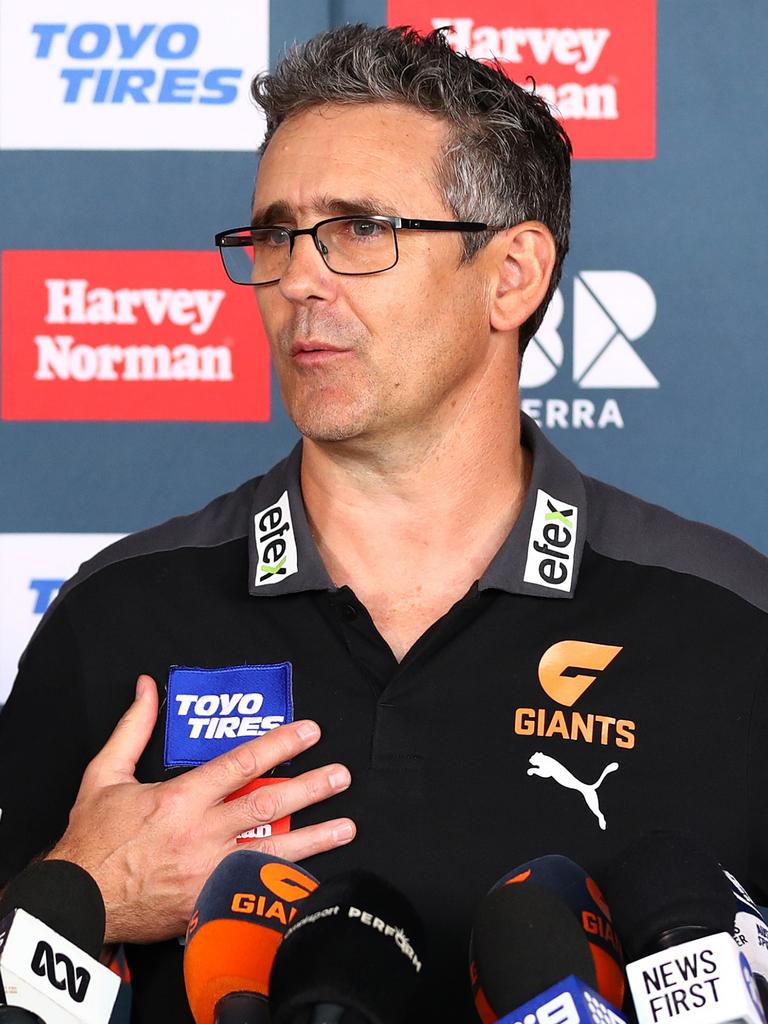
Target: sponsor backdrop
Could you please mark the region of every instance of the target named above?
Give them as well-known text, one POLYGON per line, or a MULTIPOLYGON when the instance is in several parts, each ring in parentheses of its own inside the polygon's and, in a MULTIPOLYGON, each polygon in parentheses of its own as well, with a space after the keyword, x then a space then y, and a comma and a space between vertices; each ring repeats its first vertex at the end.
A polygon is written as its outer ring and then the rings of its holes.
POLYGON ((424 0, 268 1, 100 0, 0 0, 0 703, 8 692, 18 654, 58 587, 83 559, 115 537, 197 507, 274 463, 296 440, 271 375, 264 333, 250 291, 228 284, 211 244, 215 231, 246 222, 262 121, 247 98, 250 76, 273 63, 286 44, 345 21, 451 27, 451 44, 481 59, 496 55, 516 81, 531 81, 560 110, 575 144, 573 242, 562 284, 523 364, 523 406, 570 457, 594 474, 679 512, 729 530, 768 553, 768 461, 765 457, 768 293, 764 280, 766 136, 759 115, 767 97, 762 67, 768 39, 768 7, 760 0, 702 4, 699 0, 546 0, 424 0))

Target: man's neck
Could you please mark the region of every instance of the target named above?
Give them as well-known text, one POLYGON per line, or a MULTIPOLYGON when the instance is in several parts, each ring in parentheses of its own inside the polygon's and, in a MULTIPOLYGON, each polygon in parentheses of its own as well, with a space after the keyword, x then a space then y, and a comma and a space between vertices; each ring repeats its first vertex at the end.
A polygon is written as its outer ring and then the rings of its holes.
POLYGON ((337 586, 349 585, 365 606, 399 660, 426 628, 439 618, 479 579, 517 520, 525 498, 530 475, 530 455, 520 444, 520 428, 515 395, 505 415, 467 417, 455 430, 423 431, 415 439, 402 437, 366 447, 362 442, 323 444, 305 440, 301 475, 303 495, 310 525, 329 574, 337 586))

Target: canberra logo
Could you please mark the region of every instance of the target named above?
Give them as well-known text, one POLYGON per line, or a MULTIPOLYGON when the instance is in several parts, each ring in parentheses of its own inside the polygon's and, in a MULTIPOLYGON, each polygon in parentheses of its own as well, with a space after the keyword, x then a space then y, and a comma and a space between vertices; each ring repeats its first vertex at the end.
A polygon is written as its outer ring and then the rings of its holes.
MULTIPOLYGON (((583 271, 573 279, 572 379, 579 389, 657 389, 660 385, 657 378, 635 349, 634 344, 648 333, 655 320, 657 306, 653 289, 641 276, 628 271, 583 271)), ((539 388, 551 382, 564 367, 566 351, 561 329, 565 308, 562 292, 557 290, 542 324, 526 350, 520 380, 521 388, 539 388)), ((522 400, 524 410, 548 427, 603 427, 610 425, 623 428, 623 419, 617 400, 610 397, 599 409, 594 401, 579 397, 570 403, 562 399, 526 399, 522 400)))

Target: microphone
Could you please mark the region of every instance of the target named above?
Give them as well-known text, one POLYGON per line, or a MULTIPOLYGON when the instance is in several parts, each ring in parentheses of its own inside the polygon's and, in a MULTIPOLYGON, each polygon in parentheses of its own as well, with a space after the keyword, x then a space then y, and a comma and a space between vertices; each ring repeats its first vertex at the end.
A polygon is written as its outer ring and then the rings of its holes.
POLYGON ((744 953, 752 971, 760 998, 764 1014, 768 1013, 768 926, 759 909, 744 888, 732 874, 722 869, 731 886, 735 904, 735 909, 732 933, 738 947, 744 953))
POLYGON ((226 856, 209 877, 200 893, 188 927, 184 957, 184 976, 190 1009, 197 1024, 266 1024, 270 1020, 267 1001, 270 971, 277 948, 288 925, 295 919, 299 905, 319 884, 314 877, 291 862, 250 849, 240 849, 226 856))
MULTIPOLYGON (((552 989, 574 975, 595 998, 620 1008, 624 993, 621 947, 613 926, 610 910, 598 886, 585 871, 568 858, 550 854, 525 863, 500 879, 480 903, 470 939, 470 972, 476 1009, 484 1024, 492 1024, 509 1011, 531 1013, 558 994, 552 989)), ((571 986, 571 997, 577 990, 571 986)))
POLYGON ((106 911, 97 884, 85 870, 67 861, 51 860, 32 864, 8 884, 0 904, 0 1002, 6 1003, 1 1020, 8 1024, 15 1020, 22 1024, 22 1011, 41 1017, 49 1024, 104 1024, 109 1020, 120 986, 119 977, 96 960, 103 942, 106 911))
POLYGON ((42 1018, 28 1010, 14 1006, 4 1006, 0 1005, 0 1024, 45 1024, 42 1018))
POLYGON ((421 980, 424 947, 423 926, 414 908, 402 893, 385 880, 369 872, 352 871, 326 881, 302 904, 299 917, 287 930, 275 958, 270 981, 270 998, 274 1024, 397 1024, 407 1020, 421 980))
POLYGON ((613 908, 616 927, 627 952, 627 975, 639 1024, 721 1024, 739 1021, 749 1024, 766 1024, 748 960, 738 948, 731 934, 734 923, 734 901, 732 888, 716 859, 689 834, 654 830, 625 850, 602 880, 613 908))
POLYGON ((94 958, 98 958, 103 947, 106 920, 104 902, 97 883, 85 869, 69 861, 53 859, 33 863, 10 881, 0 899, 0 920, 15 909, 22 909, 45 923, 60 935, 94 958))

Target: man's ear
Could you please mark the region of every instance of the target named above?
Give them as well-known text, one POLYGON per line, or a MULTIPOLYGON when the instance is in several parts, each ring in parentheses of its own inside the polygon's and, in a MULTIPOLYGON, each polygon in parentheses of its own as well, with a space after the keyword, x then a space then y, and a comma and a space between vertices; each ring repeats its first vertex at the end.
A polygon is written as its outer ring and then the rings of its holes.
POLYGON ((498 260, 496 267, 497 278, 495 291, 491 298, 490 323, 494 330, 506 332, 520 327, 543 301, 548 287, 555 261, 556 252, 554 240, 550 231, 544 224, 536 221, 526 221, 499 233, 492 245, 498 260))

